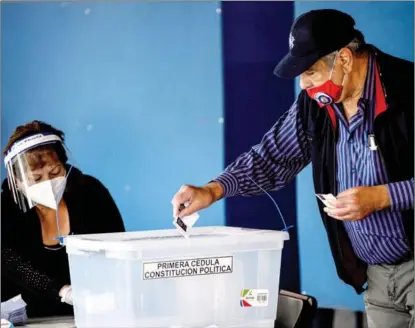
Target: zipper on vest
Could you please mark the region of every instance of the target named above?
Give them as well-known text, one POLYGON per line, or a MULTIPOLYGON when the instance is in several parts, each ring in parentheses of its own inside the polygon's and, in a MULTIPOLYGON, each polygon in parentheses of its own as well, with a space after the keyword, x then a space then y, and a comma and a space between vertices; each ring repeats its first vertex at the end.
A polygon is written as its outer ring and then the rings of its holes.
MULTIPOLYGON (((388 102, 388 97, 383 81, 381 68, 376 59, 375 64, 378 71, 380 84, 384 94, 386 105, 386 111, 389 107, 388 102)), ((372 124, 372 128, 371 129, 376 141, 375 124, 378 117, 380 115, 384 114, 384 112, 380 113, 381 114, 376 115, 376 109, 375 107, 375 112, 372 124)), ((384 161, 384 159, 381 148, 377 143, 377 147, 382 161, 384 161)), ((376 58, 378 57, 378 53, 375 49, 374 54, 376 58)), ((389 175, 387 171, 386 165, 384 165, 388 177, 389 179, 389 175)), ((375 95, 376 93, 376 84, 375 86, 375 95)))
MULTIPOLYGON (((333 135, 334 144, 333 159, 333 168, 334 188, 334 193, 337 194, 337 176, 336 172, 337 164, 336 152, 337 148, 336 143, 336 136, 335 132, 332 121, 331 124, 333 135)), ((337 241, 337 245, 340 253, 341 258, 343 258, 344 257, 340 243, 338 229, 336 228, 337 241)), ((340 222, 336 222, 337 226, 339 223, 340 222)), ((336 221, 338 220, 336 219, 335 219, 336 221)))

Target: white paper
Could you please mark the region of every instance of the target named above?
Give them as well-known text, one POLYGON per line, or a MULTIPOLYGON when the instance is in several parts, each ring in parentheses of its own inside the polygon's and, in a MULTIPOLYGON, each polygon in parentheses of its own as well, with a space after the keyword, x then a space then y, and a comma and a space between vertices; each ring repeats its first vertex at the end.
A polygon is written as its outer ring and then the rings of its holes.
MULTIPOLYGON (((186 216, 182 218, 176 218, 173 220, 173 224, 180 232, 185 238, 189 238, 190 236, 190 232, 192 228, 200 216, 197 212, 193 213, 193 214, 186 216)), ((183 205, 186 207, 190 204, 186 203, 183 205)))
POLYGON ((15 324, 23 324, 27 322, 26 305, 25 301, 21 297, 21 295, 19 295, 7 301, 1 303, 1 318, 9 321, 15 324))
POLYGON ((316 194, 317 198, 321 201, 322 201, 325 206, 329 208, 335 208, 334 203, 336 202, 336 198, 331 194, 316 194))

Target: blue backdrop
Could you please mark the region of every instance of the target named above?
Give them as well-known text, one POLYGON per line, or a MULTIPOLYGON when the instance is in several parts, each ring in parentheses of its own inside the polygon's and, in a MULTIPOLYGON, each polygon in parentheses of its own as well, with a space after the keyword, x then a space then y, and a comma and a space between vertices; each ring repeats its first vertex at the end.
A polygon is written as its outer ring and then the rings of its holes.
MULTIPOLYGON (((272 74, 275 66, 288 50, 288 35, 293 16, 294 2, 230 2, 223 2, 223 43, 225 114, 225 153, 226 165, 233 161, 241 154, 260 141, 266 131, 271 128, 280 115, 291 106, 294 98, 294 85, 292 81, 279 79, 272 74)), ((226 200, 226 217, 228 225, 265 229, 281 230, 283 226, 277 210, 267 196, 260 197, 234 197, 226 200)), ((282 261, 281 287, 295 291, 299 290, 298 255, 296 229, 290 229, 290 241, 285 242, 282 261)), ((277 201, 288 225, 296 224, 295 197, 295 184, 294 182, 282 190, 272 194, 277 201)))
MULTIPOLYGON (((297 213, 300 255, 300 271, 301 289, 317 298, 320 306, 330 308, 346 308, 356 310, 364 310, 362 296, 357 296, 353 289, 345 284, 338 278, 330 252, 328 242, 317 208, 317 202, 314 192, 310 165, 297 177, 297 213)), ((367 42, 374 44, 383 51, 413 61, 414 53, 414 2, 295 2, 295 12, 296 16, 313 9, 331 8, 340 10, 351 14, 355 19, 357 28, 363 32, 367 42)), ((300 91, 296 83, 297 91, 300 91)))
MULTIPOLYGON (((109 188, 119 207, 129 230, 153 229, 172 227, 172 212, 170 200, 183 182, 202 184, 221 172, 224 163, 223 148, 223 96, 220 16, 217 11, 218 4, 214 2, 75 2, 45 2, 27 3, 2 3, 2 84, 2 119, 1 134, 3 147, 17 125, 36 119, 44 120, 66 132, 68 144, 78 165, 83 171, 100 179, 109 188)), ((220 203, 204 212, 200 225, 224 225, 224 204, 220 203)))
MULTIPOLYGON (((222 10, 217 2, 97 2, 1 3, 2 54, 2 101, 1 143, 3 147, 15 126, 36 119, 45 120, 66 132, 68 144, 80 169, 98 178, 109 188, 119 207, 129 230, 153 229, 171 227, 172 218, 170 200, 182 183, 202 184, 219 174, 223 167, 260 140, 263 135, 294 100, 299 83, 274 77, 271 70, 288 49, 288 34, 293 18, 306 11, 318 8, 336 8, 352 14, 368 40, 386 52, 412 60, 414 55, 413 2, 373 2, 224 2, 222 10)), ((295 291, 300 289, 317 297, 320 305, 324 307, 363 309, 362 299, 338 279, 318 212, 311 179, 311 168, 307 167, 287 188, 273 194, 279 204, 287 222, 296 225, 284 250, 281 286, 295 291), (298 231, 299 259, 297 246, 298 231)), ((201 213, 200 225, 230 225, 281 230, 282 224, 271 201, 265 197, 237 198, 226 200, 226 222, 224 201, 201 213)))

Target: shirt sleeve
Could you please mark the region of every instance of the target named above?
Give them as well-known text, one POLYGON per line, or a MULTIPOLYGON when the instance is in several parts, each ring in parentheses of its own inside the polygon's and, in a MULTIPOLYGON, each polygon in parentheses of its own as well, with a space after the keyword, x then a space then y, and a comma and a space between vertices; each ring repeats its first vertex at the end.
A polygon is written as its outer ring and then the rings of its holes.
POLYGON ((6 246, 2 246, 1 251, 1 256, 2 274, 25 290, 29 291, 36 295, 58 301, 60 300, 59 293, 60 289, 65 285, 70 283, 70 281, 61 281, 48 275, 46 272, 37 267, 29 260, 24 258, 24 256, 16 249, 6 246))
POLYGON ((239 195, 247 196, 260 194, 266 191, 277 190, 282 188, 288 184, 302 169, 310 163, 311 159, 311 154, 306 135, 304 131, 299 113, 296 101, 291 107, 274 125, 264 136, 259 144, 255 145, 247 152, 242 154, 219 175, 214 181, 218 182, 223 186, 224 192, 224 197, 239 195))
POLYGON ((391 209, 395 211, 401 211, 415 208, 414 207, 414 178, 404 181, 396 182, 387 184, 387 186, 391 202, 391 209))

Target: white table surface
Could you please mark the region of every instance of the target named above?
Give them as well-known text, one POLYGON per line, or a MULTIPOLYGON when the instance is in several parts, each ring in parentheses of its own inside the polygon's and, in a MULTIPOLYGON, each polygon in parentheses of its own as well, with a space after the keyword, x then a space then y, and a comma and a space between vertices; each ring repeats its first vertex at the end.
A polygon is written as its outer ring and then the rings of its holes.
POLYGON ((76 328, 73 317, 50 317, 46 318, 39 318, 29 319, 25 326, 20 326, 18 327, 40 328, 76 328))

